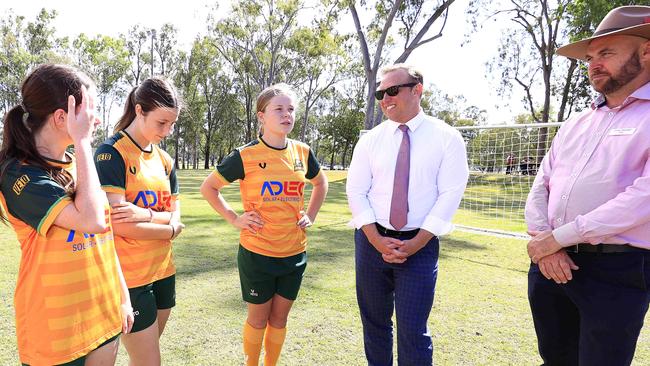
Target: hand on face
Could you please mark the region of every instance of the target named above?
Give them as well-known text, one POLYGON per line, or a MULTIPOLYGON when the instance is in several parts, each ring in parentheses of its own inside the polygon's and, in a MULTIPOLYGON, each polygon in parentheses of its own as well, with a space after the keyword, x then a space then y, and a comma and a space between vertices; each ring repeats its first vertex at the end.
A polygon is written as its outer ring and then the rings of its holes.
POLYGON ((75 143, 84 140, 91 140, 94 131, 99 122, 98 118, 94 115, 94 97, 88 91, 85 86, 81 86, 82 102, 79 106, 76 106, 76 102, 74 96, 68 96, 68 102, 67 121, 66 125, 68 133, 75 143))

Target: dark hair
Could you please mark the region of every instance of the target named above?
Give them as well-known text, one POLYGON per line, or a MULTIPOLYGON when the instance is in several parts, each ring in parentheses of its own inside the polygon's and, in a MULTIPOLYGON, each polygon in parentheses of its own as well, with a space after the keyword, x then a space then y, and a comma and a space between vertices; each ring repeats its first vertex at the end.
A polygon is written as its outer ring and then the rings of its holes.
POLYGON ((50 115, 60 108, 67 112, 68 96, 73 94, 77 106, 82 103, 82 85, 88 88, 95 85, 91 79, 80 71, 67 65, 51 64, 45 64, 36 67, 24 80, 21 87, 21 103, 10 109, 4 117, 4 128, 2 146, 0 150, 0 181, 4 176, 9 160, 15 159, 19 162, 40 167, 47 171, 51 178, 65 189, 68 194, 73 195, 75 188, 73 177, 63 168, 51 165, 37 150, 35 138, 35 134, 42 129, 50 115))
POLYGON ((166 108, 181 109, 181 102, 176 90, 172 83, 166 79, 161 77, 152 77, 145 80, 138 86, 133 88, 129 94, 125 105, 123 114, 118 121, 114 129, 117 132, 128 127, 136 117, 135 106, 139 103, 144 114, 145 114, 157 108, 166 108))

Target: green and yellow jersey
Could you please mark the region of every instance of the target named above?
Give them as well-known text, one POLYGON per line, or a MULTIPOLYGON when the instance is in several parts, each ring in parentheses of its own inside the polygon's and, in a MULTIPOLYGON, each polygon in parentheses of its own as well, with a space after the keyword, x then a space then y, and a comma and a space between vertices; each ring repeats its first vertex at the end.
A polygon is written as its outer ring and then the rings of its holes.
POLYGON ((304 210, 304 187, 306 181, 316 178, 320 172, 320 167, 314 155, 306 144, 289 139, 284 149, 272 148, 260 138, 235 150, 225 158, 213 173, 223 186, 239 179, 241 197, 245 211, 256 211, 261 217, 264 223, 263 227, 255 234, 243 229, 240 234, 241 245, 253 252, 270 257, 288 257, 305 251, 306 243, 305 231, 296 225, 301 216, 300 212, 304 210))
MULTIPOLYGON (((73 202, 62 187, 52 179, 44 169, 10 160, 5 165, 1 187, 0 202, 10 224, 15 231, 21 248, 21 259, 14 299, 18 348, 21 362, 32 365, 49 365, 65 363, 84 356, 121 331, 121 294, 113 235, 110 225, 109 207, 106 203, 105 215, 109 228, 102 234, 88 234, 52 225, 56 218, 64 208, 73 202)), ((75 161, 69 156, 70 162, 49 162, 70 171, 75 176, 75 161)))
MULTIPOLYGON (((152 145, 151 151, 145 151, 124 131, 120 131, 105 141, 95 152, 95 162, 102 187, 106 192, 123 194, 126 200, 140 207, 149 208, 155 211, 171 211, 172 204, 178 197, 179 190, 173 162, 170 156, 156 145, 152 145)), ((171 240, 134 240, 116 235, 115 240, 117 251, 128 288, 142 286, 173 275, 176 271, 173 261, 171 240)))

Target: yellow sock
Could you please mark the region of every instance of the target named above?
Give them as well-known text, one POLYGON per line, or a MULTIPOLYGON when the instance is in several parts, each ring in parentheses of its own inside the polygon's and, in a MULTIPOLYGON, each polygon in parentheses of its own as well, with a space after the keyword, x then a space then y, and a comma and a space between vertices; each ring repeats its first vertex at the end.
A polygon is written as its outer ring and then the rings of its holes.
POLYGON ((258 329, 253 327, 246 321, 244 325, 243 332, 243 344, 246 366, 257 366, 259 362, 259 358, 261 350, 265 329, 258 329))
POLYGON ((279 358, 286 334, 286 328, 275 328, 267 324, 264 340, 265 355, 264 358, 264 366, 275 366, 279 358))

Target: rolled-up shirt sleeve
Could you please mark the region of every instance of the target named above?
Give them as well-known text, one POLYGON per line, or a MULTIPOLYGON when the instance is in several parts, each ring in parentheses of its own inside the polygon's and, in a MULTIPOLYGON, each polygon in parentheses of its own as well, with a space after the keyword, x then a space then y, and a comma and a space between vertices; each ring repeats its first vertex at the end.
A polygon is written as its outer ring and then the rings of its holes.
POLYGON ((351 162, 348 170, 346 187, 346 191, 349 207, 352 214, 352 220, 348 223, 358 229, 365 225, 376 222, 376 217, 368 198, 368 193, 371 187, 372 181, 370 158, 367 147, 367 140, 362 137, 358 142, 354 150, 351 162))
POLYGON ((432 208, 422 223, 421 228, 430 232, 437 236, 445 235, 453 230, 452 218, 458 208, 467 184, 469 173, 467 162, 467 155, 465 145, 461 135, 457 133, 450 138, 446 148, 444 149, 445 155, 441 162, 437 177, 438 192, 438 196, 432 208))

